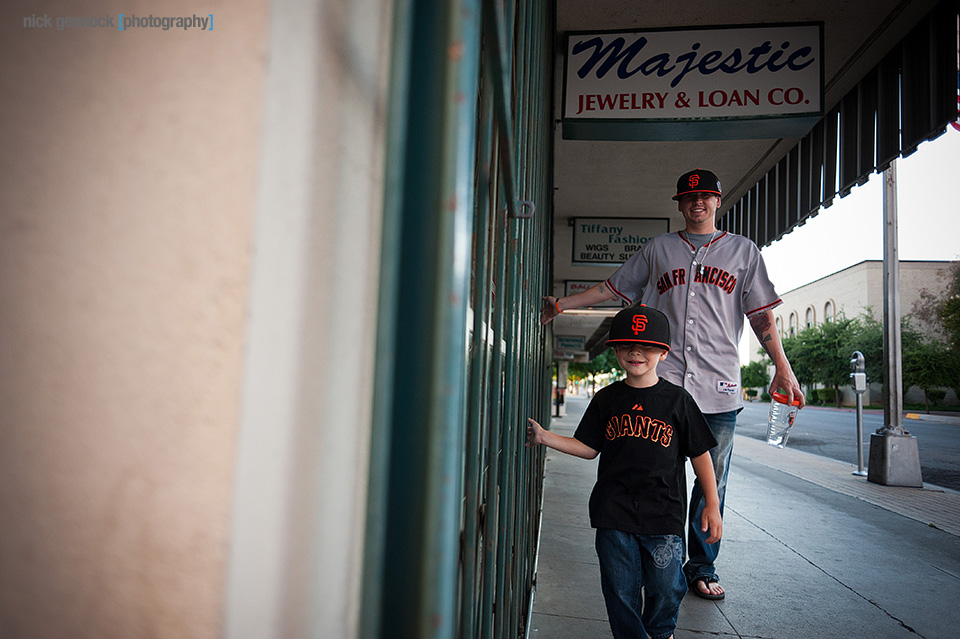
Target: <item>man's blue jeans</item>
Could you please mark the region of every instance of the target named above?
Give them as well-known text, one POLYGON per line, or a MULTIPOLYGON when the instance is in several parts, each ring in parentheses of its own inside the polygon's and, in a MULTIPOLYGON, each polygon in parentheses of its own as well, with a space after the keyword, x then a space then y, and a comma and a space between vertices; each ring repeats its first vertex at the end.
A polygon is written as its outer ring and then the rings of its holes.
MULTIPOLYGON (((689 585, 698 577, 704 576, 716 579, 716 574, 714 564, 720 548, 720 541, 708 545, 705 540, 710 535, 701 531, 701 518, 705 503, 704 496, 699 480, 695 480, 692 492, 689 511, 688 553, 689 558, 683 569, 689 585)), ((724 413, 705 414, 706 421, 719 445, 710 450, 718 485, 719 506, 721 517, 724 510, 725 492, 732 453, 737 415, 739 411, 732 411, 724 413)))
POLYGON ((674 633, 680 604, 687 590, 687 585, 682 572, 683 540, 679 535, 640 535, 612 529, 596 529, 596 548, 600 564, 601 584, 613 637, 619 639, 666 639, 674 633))

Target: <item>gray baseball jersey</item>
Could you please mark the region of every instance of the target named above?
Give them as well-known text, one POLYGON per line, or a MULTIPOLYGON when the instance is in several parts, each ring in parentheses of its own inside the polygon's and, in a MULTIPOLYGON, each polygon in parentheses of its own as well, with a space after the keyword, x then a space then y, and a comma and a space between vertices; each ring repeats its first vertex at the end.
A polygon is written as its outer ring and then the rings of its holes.
POLYGON ((774 308, 782 303, 769 279, 759 248, 745 237, 721 231, 714 240, 698 249, 679 233, 668 233, 656 237, 624 263, 606 282, 610 289, 629 304, 640 302, 666 313, 671 325, 671 351, 658 368, 658 374, 690 392, 704 413, 718 413, 741 408, 739 345, 745 317, 774 308))

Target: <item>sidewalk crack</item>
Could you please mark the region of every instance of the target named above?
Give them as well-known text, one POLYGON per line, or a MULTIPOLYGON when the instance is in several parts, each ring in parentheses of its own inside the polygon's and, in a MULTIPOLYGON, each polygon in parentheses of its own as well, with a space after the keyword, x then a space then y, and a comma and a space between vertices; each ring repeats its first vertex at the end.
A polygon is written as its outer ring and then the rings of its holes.
POLYGON ((693 630, 692 629, 682 628, 678 626, 676 630, 683 630, 684 633, 697 637, 717 637, 721 639, 734 636, 738 639, 776 639, 776 637, 759 635, 745 635, 741 634, 734 629, 734 632, 693 630))
POLYGON ((922 639, 927 638, 902 620, 888 611, 875 601, 865 596, 844 582, 839 578, 826 570, 816 563, 755 522, 748 518, 745 514, 727 506, 728 509, 731 510, 762 532, 791 552, 805 561, 811 566, 849 591, 859 598, 873 606, 893 621, 897 623, 903 628, 913 634, 922 639))

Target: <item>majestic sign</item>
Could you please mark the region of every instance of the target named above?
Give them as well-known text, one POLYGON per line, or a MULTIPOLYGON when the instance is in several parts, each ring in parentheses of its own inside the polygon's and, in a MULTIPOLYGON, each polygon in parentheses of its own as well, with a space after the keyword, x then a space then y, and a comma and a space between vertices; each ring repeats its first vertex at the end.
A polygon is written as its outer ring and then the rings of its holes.
POLYGON ((564 137, 590 139, 722 139, 726 137, 770 137, 772 132, 785 131, 812 126, 823 113, 823 86, 822 23, 798 24, 616 32, 575 32, 567 34, 563 106, 564 137))
POLYGON ((574 229, 572 263, 582 265, 587 264, 608 266, 621 264, 653 238, 669 230, 669 220, 665 218, 574 218, 574 229))

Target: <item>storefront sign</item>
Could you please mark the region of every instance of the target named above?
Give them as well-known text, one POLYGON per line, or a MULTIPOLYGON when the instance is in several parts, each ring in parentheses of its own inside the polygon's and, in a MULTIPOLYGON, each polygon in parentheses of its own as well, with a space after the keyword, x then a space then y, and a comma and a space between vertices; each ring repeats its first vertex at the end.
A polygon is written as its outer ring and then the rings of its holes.
POLYGON ((573 252, 572 264, 620 265, 654 237, 668 231, 670 221, 666 218, 574 218, 573 252))
POLYGON ((585 336, 581 335, 555 335, 555 350, 563 350, 582 351, 584 348, 585 336))
MULTIPOLYGON (((790 119, 800 118, 814 122, 823 114, 822 23, 787 24, 715 28, 609 32, 579 32, 567 33, 563 109, 564 138, 570 131, 587 131, 614 124, 633 124, 632 130, 641 130, 636 124, 671 124, 676 131, 690 130, 674 126, 679 123, 712 123, 712 138, 720 139, 723 123, 746 120, 760 121, 777 120, 789 128, 790 119)), ((741 124, 730 130, 748 130, 741 124)))

